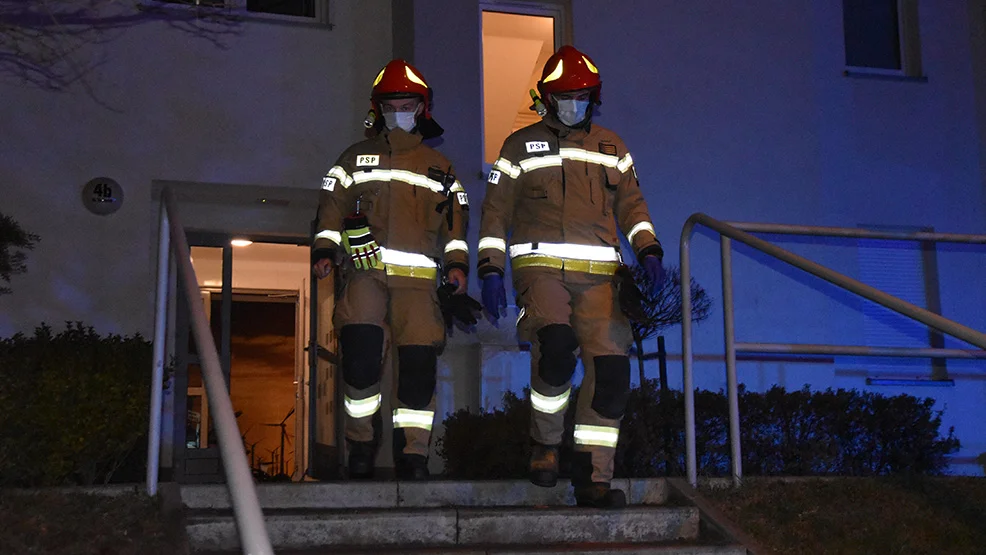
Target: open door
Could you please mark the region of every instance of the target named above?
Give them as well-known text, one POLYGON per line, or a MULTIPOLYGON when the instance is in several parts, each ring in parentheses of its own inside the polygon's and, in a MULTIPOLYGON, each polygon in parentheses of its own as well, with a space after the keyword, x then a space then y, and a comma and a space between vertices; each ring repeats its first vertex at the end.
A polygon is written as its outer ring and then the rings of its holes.
POLYGON ((306 347, 310 334, 306 333, 307 314, 310 307, 307 278, 299 286, 295 312, 295 340, 295 414, 299 416, 295 418, 296 457, 292 475, 293 482, 302 480, 308 467, 309 453, 309 446, 306 440, 306 426, 308 419, 302 416, 308 414, 306 410, 308 395, 309 364, 305 355, 306 347))
MULTIPOLYGON (((188 298, 189 293, 179 286, 176 316, 176 353, 173 468, 175 481, 182 483, 220 483, 224 479, 217 439, 209 412, 209 402, 202 375, 201 360, 191 331, 188 298)), ((199 246, 192 247, 192 258, 206 250, 222 252, 216 258, 221 261, 221 283, 211 284, 209 289, 190 292, 203 302, 216 345, 227 390, 229 386, 231 354, 231 337, 230 330, 232 299, 232 249, 228 246, 199 246), (219 297, 219 302, 214 304, 215 297, 219 297), (220 310, 212 310, 216 304, 220 310)))
MULTIPOLYGON (((338 268, 331 275, 323 279, 312 277, 309 290, 309 343, 308 347, 309 397, 309 476, 326 481, 343 477, 345 451, 343 444, 342 392, 337 357, 337 340, 332 320, 338 280, 338 268)), ((312 221, 312 235, 318 222, 312 221)))

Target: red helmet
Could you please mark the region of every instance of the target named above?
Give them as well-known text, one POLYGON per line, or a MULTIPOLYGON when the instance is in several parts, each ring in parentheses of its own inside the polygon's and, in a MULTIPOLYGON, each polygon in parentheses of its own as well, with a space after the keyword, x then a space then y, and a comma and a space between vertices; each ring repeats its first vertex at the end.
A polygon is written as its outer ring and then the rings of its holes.
POLYGON ((418 70, 402 59, 394 59, 385 66, 377 75, 374 81, 371 94, 371 101, 378 118, 382 116, 378 100, 385 98, 398 98, 412 96, 420 96, 424 103, 423 117, 430 117, 430 111, 432 96, 432 91, 418 70))
POLYGON ((541 79, 537 84, 541 96, 547 101, 547 97, 552 94, 584 89, 590 89, 592 102, 600 104, 601 81, 598 69, 589 57, 570 45, 565 45, 550 57, 544 67, 541 79))
POLYGON ((379 101, 388 98, 404 98, 414 96, 422 97, 424 108, 422 113, 417 117, 418 130, 425 139, 440 136, 443 132, 442 127, 435 122, 431 115, 433 91, 428 85, 418 70, 402 59, 394 59, 385 66, 377 75, 373 83, 371 94, 371 112, 363 123, 369 129, 368 133, 378 132, 383 120, 383 116, 379 101))

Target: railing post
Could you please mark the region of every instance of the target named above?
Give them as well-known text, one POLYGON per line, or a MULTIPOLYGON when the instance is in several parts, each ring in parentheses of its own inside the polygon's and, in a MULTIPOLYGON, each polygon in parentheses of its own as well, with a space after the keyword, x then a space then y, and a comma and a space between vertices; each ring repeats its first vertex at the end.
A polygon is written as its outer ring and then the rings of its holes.
POLYGON ((738 396, 738 384, 736 366, 735 331, 734 322, 733 286, 731 256, 731 239, 720 234, 724 335, 727 382, 727 390, 729 417, 729 436, 731 448, 732 475, 735 486, 739 486, 742 478, 742 466, 739 421, 738 396))
POLYGON ((148 434, 146 485, 147 494, 153 497, 157 492, 159 477, 163 385, 164 373, 164 361, 166 354, 167 298, 169 283, 170 249, 169 220, 166 206, 162 198, 159 213, 159 227, 157 279, 156 287, 152 374, 151 383, 148 434))
POLYGON ((694 388, 693 381, 692 324, 692 309, 690 285, 691 281, 690 264, 690 238, 695 224, 689 219, 683 229, 680 241, 680 267, 682 310, 682 349, 683 393, 685 405, 685 423, 686 467, 688 481, 693 487, 697 486, 697 472, 695 426, 694 388))
POLYGON ((161 193, 169 214, 176 261, 182 285, 189 299, 192 329, 200 357, 203 377, 211 405, 211 410, 217 431, 222 462, 243 552, 250 555, 272 555, 273 551, 268 535, 252 475, 246 456, 213 336, 207 318, 196 293, 199 288, 191 261, 190 249, 177 213, 177 204, 170 189, 166 189, 161 193))

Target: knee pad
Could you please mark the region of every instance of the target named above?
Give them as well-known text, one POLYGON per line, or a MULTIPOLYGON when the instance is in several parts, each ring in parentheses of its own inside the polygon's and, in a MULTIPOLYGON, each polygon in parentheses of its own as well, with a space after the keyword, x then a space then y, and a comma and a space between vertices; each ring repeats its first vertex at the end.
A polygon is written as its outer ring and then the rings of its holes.
POLYGON ((630 391, 630 363, 628 357, 619 355, 594 356, 595 374, 595 388, 592 401, 591 408, 605 418, 614 419, 619 419, 623 416, 630 391))
POLYGON ((416 410, 426 409, 435 391, 437 367, 437 348, 430 346, 421 346, 414 345, 398 347, 398 400, 416 410))
POLYGON ((343 377, 346 384, 357 389, 365 389, 379 382, 381 378, 384 331, 380 326, 361 324, 351 324, 341 328, 339 338, 339 344, 341 352, 343 377))
POLYGON ((550 324, 537 331, 540 346, 540 358, 538 362, 538 374, 543 381, 553 387, 562 386, 572 378, 576 365, 575 351, 578 347, 578 342, 573 328, 565 324, 550 324))

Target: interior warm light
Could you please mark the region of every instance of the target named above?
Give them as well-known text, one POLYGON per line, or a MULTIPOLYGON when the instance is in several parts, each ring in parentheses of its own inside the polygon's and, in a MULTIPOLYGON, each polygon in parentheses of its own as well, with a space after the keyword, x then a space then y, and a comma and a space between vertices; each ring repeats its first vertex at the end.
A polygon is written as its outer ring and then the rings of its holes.
POLYGON ((253 244, 252 240, 246 239, 231 239, 231 245, 235 247, 244 247, 253 244))

